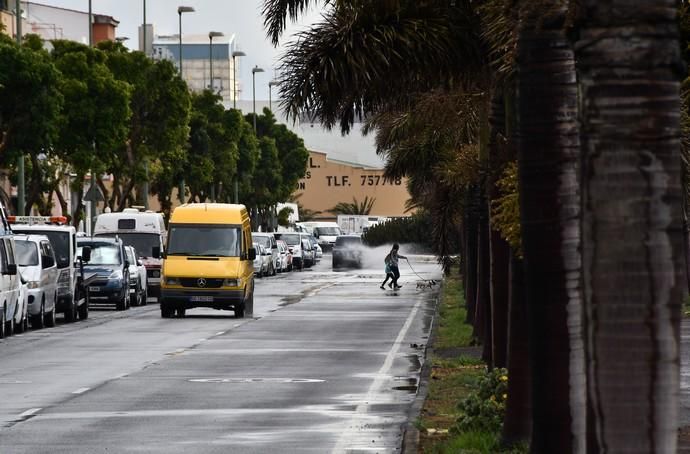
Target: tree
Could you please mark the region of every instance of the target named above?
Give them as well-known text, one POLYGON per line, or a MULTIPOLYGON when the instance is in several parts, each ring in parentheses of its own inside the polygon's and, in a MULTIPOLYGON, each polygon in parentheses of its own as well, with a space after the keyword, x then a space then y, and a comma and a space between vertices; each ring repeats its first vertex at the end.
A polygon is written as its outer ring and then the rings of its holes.
POLYGON ((366 215, 370 214, 376 199, 374 198, 369 199, 367 195, 362 202, 358 202, 356 198, 353 197, 353 203, 343 202, 339 202, 332 208, 328 211, 337 215, 342 214, 366 215))
POLYGON ((617 1, 603 2, 588 0, 582 2, 582 22, 576 47, 582 97, 583 187, 583 282, 585 301, 588 395, 593 413, 593 452, 676 452, 678 415, 680 307, 685 294, 681 229, 680 125, 679 70, 681 63, 678 35, 676 1, 617 1))
POLYGON ((60 133, 55 148, 58 156, 71 166, 76 175, 74 190, 80 195, 73 222, 76 226, 81 218, 84 178, 90 172, 97 177, 106 172, 116 158, 116 150, 126 141, 131 113, 130 106, 131 87, 128 83, 116 80, 106 64, 107 57, 102 51, 72 41, 54 40, 52 55, 56 66, 63 76, 60 88, 64 98, 64 107, 60 121, 60 133))
MULTIPOLYGON (((189 131, 190 94, 187 86, 177 73, 172 63, 166 60, 153 61, 140 52, 130 52, 120 43, 105 41, 97 45, 107 56, 106 62, 115 79, 129 83, 131 87, 130 108, 132 112, 126 140, 120 145, 108 171, 113 175, 113 193, 106 203, 113 209, 120 211, 129 203, 138 202, 149 194, 134 197, 132 190, 147 179, 145 167, 149 166, 149 179, 153 182, 152 188, 158 195, 164 210, 169 210, 170 197, 174 183, 170 181, 181 177, 181 166, 177 165, 175 171, 167 164, 184 161, 186 144, 189 131)), ((101 184, 101 190, 107 195, 106 187, 101 184)))
MULTIPOLYGON (((49 153, 58 135, 58 122, 63 103, 63 98, 60 92, 61 76, 52 62, 48 53, 42 49, 42 42, 34 35, 26 35, 24 45, 19 46, 5 35, 0 34, 0 120, 0 159, 5 166, 13 167, 21 154, 27 154, 30 161, 34 161, 41 154, 49 153)), ((30 192, 27 210, 31 209, 32 201, 42 197, 41 177, 40 172, 30 172, 29 186, 30 192)), ((9 206, 9 197, 3 193, 5 206, 9 206)))

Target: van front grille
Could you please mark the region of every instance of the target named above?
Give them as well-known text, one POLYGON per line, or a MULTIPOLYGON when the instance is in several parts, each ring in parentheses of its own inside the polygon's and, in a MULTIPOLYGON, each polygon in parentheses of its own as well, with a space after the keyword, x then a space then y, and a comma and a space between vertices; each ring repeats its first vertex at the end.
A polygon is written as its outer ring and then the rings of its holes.
POLYGON ((221 288, 224 279, 210 278, 182 278, 180 280, 182 287, 193 288, 221 288))

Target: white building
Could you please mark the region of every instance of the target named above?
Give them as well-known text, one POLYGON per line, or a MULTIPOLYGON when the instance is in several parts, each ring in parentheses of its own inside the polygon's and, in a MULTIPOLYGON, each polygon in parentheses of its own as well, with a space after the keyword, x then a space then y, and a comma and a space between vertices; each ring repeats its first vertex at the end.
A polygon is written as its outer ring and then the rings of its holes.
MULTIPOLYGON (((239 98, 241 89, 236 77, 239 73, 239 58, 235 59, 238 67, 234 69, 232 54, 235 49, 235 35, 214 37, 212 43, 207 35, 183 35, 182 46, 182 76, 192 91, 200 91, 211 88, 222 97, 224 103, 231 105, 235 95, 239 98)), ((154 59, 167 59, 173 61, 178 68, 180 60, 180 46, 179 35, 154 35, 152 41, 152 48, 151 52, 154 59)))
MULTIPOLYGON (((22 13, 22 34, 37 34, 45 40, 61 39, 74 41, 84 44, 89 44, 89 16, 88 11, 81 11, 41 4, 35 2, 21 1, 22 13)), ((94 44, 104 40, 115 40, 115 30, 119 22, 110 16, 92 13, 92 31, 94 44)))

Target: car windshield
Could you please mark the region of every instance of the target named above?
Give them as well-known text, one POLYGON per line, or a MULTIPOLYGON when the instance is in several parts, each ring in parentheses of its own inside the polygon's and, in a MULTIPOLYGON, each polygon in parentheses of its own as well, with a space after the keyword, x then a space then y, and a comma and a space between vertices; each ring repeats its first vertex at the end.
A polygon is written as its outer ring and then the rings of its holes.
POLYGON ((342 233, 339 227, 333 227, 315 227, 314 229, 314 233, 319 235, 334 236, 342 235, 342 233))
POLYGON ((82 250, 84 246, 89 246, 91 249, 91 257, 88 263, 89 266, 116 265, 121 265, 121 259, 118 245, 114 244, 96 243, 87 243, 85 244, 79 244, 77 255, 82 256, 82 250))
POLYGON ((298 234, 282 234, 281 239, 286 242, 286 244, 292 246, 300 244, 300 235, 298 234))
POLYGON ((21 240, 15 240, 15 247, 17 258, 17 264, 20 266, 35 266, 39 264, 38 259, 38 252, 37 247, 35 243, 31 241, 21 240))
POLYGON ((118 236, 126 246, 133 246, 138 257, 153 257, 152 249, 155 247, 160 247, 161 243, 160 235, 152 233, 109 233, 104 235, 99 234, 98 237, 104 236, 111 237, 118 236))
POLYGON ((253 236, 253 240, 254 239, 256 243, 260 244, 265 248, 271 248, 271 242, 269 237, 257 235, 258 236, 253 236))
POLYGON ((340 236, 336 238, 336 246, 360 246, 362 245, 362 241, 360 237, 354 237, 340 236))
POLYGON ((223 225, 199 225, 191 224, 185 225, 181 224, 173 225, 170 227, 168 244, 167 255, 190 256, 223 257, 239 257, 241 250, 241 230, 239 226, 223 225))
POLYGON ((70 232, 65 231, 41 230, 29 230, 23 231, 19 228, 15 228, 12 230, 16 233, 21 233, 43 235, 47 236, 53 248, 56 258, 57 268, 66 268, 70 266, 70 232))

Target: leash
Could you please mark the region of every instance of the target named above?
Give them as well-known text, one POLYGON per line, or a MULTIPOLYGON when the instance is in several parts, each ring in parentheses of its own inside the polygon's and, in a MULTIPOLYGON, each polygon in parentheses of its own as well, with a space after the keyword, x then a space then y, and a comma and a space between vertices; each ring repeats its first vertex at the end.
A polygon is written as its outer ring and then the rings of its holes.
POLYGON ((431 281, 430 279, 426 279, 421 276, 414 270, 409 261, 407 258, 405 259, 413 273, 422 280, 426 282, 430 282, 431 281))

